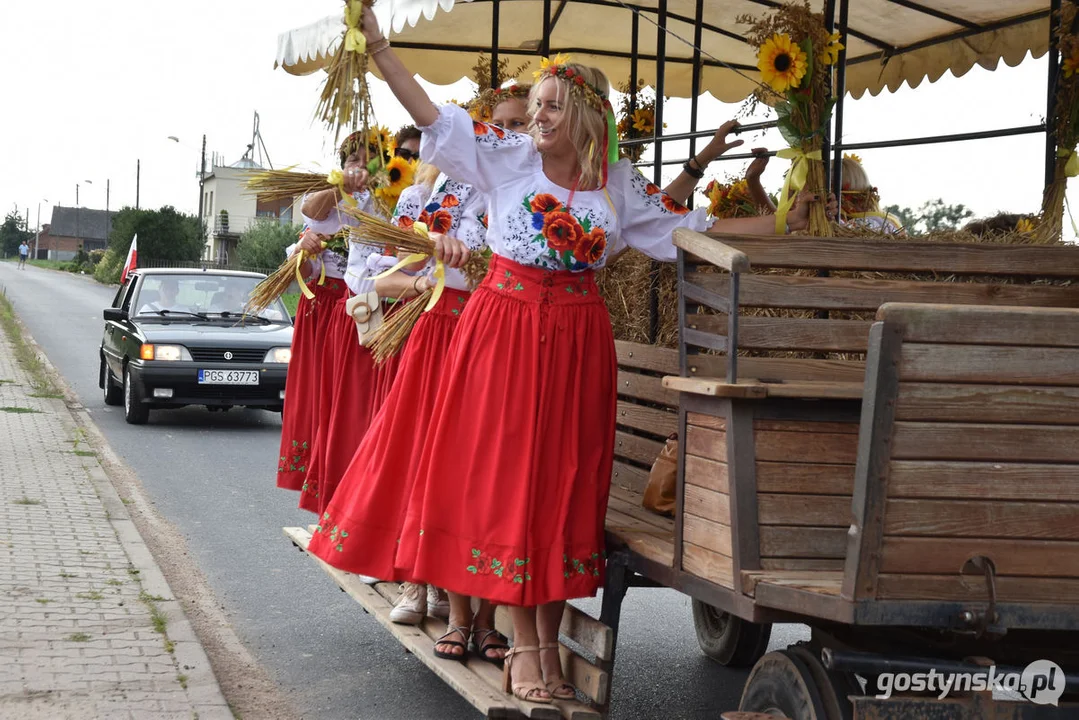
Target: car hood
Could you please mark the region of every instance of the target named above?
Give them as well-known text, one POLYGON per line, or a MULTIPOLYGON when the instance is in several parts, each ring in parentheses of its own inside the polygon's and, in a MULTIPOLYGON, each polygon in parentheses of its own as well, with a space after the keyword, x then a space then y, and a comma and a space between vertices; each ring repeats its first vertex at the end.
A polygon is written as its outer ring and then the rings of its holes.
POLYGON ((294 327, 288 324, 259 324, 233 325, 223 322, 179 322, 171 321, 164 322, 139 323, 139 328, 146 342, 155 343, 173 343, 196 347, 267 347, 290 346, 294 327))

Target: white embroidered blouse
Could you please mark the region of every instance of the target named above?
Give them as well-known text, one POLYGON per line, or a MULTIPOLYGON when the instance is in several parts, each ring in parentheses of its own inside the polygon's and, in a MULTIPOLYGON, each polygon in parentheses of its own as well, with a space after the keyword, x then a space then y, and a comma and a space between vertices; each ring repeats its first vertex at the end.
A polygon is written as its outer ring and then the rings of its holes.
MULTIPOLYGON (((384 256, 382 246, 354 242, 350 242, 347 258, 329 250, 323 250, 318 259, 326 267, 326 277, 343 278, 352 293, 359 294, 373 290, 373 276, 378 274, 381 270, 392 266, 396 259, 390 256, 384 256)), ((344 205, 343 198, 324 220, 318 220, 302 215, 305 226, 320 234, 333 235, 343 227, 354 227, 358 223, 341 209, 344 205)), ((353 194, 359 209, 370 214, 379 214, 369 190, 353 194)), ((293 246, 290 246, 286 253, 290 254, 293 246)))
POLYGON ((475 121, 457 105, 445 105, 433 125, 422 128, 421 158, 442 168, 449 177, 468 180, 486 196, 489 206, 488 244, 492 251, 519 263, 554 270, 600 269, 609 257, 630 246, 660 261, 675 261, 677 254, 672 242, 673 230, 681 226, 703 232, 713 224, 705 208, 689 211, 651 183, 625 158, 609 169, 607 189, 572 192, 572 206, 566 207, 572 190, 552 183, 543 172, 541 157, 531 137, 475 121))
MULTIPOLYGON (((486 229, 487 202, 483 195, 470 186, 452 179, 443 173, 438 176, 430 193, 425 186, 415 185, 404 190, 399 198, 394 215, 394 222, 402 227, 410 227, 416 222, 424 222, 432 232, 438 232, 455 237, 475 252, 482 250, 486 243, 486 229)), ((465 275, 459 270, 446 268, 446 287, 464 291, 469 290, 465 275)), ((429 262, 428 271, 433 270, 433 262, 429 262)))

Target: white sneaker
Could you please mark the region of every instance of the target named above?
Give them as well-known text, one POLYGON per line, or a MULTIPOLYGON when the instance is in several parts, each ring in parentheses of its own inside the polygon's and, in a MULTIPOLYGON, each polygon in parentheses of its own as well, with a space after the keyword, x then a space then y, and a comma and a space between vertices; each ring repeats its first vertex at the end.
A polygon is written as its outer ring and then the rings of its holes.
POLYGON ((448 598, 444 591, 432 585, 428 585, 426 598, 427 606, 427 613, 432 616, 448 620, 450 611, 450 606, 448 598))
POLYGON ((374 585, 382 581, 375 577, 358 574, 357 576, 359 580, 365 584, 370 585, 374 585))
POLYGON ((427 612, 427 596, 425 586, 411 583, 403 583, 401 587, 401 594, 389 615, 391 622, 400 624, 415 625, 419 624, 427 612))

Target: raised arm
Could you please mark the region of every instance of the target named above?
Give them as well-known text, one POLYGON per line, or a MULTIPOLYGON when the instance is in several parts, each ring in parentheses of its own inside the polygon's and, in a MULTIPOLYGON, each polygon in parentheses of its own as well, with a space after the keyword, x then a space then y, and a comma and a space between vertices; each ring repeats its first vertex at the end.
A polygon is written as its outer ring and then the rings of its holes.
POLYGON ((776 208, 761 182, 761 177, 769 161, 766 148, 755 148, 751 151, 757 155, 747 169, 745 177, 750 195, 755 205, 761 210, 774 213, 776 208))
POLYGON ((744 140, 727 141, 727 135, 737 130, 739 123, 735 120, 730 120, 719 127, 709 143, 683 166, 683 170, 678 177, 667 186, 664 190, 670 197, 679 203, 685 205, 697 184, 704 176, 704 171, 708 165, 730 149, 741 146, 744 140))
POLYGON ((424 90, 390 47, 389 41, 383 36, 378 26, 378 22, 370 5, 364 3, 362 22, 363 33, 367 41, 369 55, 373 59, 384 79, 397 99, 410 115, 417 126, 424 127, 432 125, 438 117, 438 109, 424 90))

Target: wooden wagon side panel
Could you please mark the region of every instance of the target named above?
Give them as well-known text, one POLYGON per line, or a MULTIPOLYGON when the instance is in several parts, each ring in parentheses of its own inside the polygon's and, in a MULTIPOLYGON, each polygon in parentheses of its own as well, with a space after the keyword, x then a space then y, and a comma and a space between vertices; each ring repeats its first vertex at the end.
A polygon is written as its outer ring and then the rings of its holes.
POLYGON ((726 588, 734 589, 733 550, 731 526, 731 502, 728 457, 727 418, 696 412, 687 412, 686 419, 682 516, 682 570, 726 588))

